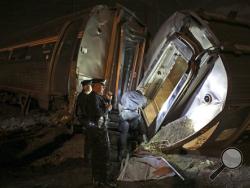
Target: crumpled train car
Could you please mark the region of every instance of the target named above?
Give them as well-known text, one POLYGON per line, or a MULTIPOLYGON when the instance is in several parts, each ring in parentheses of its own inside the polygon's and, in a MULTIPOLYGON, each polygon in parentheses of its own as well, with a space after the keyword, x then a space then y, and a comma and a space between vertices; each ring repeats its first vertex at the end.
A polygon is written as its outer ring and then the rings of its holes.
POLYGON ((36 99, 40 107, 46 109, 51 107, 62 108, 67 108, 70 113, 73 112, 75 99, 80 83, 83 79, 98 78, 106 78, 108 82, 108 88, 117 96, 116 101, 127 89, 134 89, 138 84, 142 74, 142 61, 146 40, 146 28, 134 14, 122 7, 112 8, 100 5, 93 8, 79 12, 51 21, 44 25, 38 26, 13 38, 2 40, 0 48, 0 99, 4 101, 16 102, 21 104, 23 111, 27 111, 30 99, 36 99))
POLYGON ((243 131, 249 129, 250 107, 250 40, 249 35, 250 31, 250 27, 249 23, 240 21, 235 18, 228 17, 205 12, 200 12, 196 13, 187 11, 177 12, 164 23, 153 41, 147 55, 145 64, 149 67, 146 72, 139 87, 150 100, 147 106, 143 111, 143 116, 149 127, 149 133, 152 138, 148 144, 167 152, 182 147, 190 150, 209 151, 213 151, 215 147, 219 150, 228 146, 236 140, 243 131))

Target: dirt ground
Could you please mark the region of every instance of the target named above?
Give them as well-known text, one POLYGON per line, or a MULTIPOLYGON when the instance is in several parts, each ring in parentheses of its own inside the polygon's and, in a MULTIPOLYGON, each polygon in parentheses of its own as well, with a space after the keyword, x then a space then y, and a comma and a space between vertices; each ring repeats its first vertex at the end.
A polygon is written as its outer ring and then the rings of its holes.
MULTIPOLYGON (((0 187, 7 188, 78 188, 88 188, 93 187, 91 179, 91 167, 84 165, 83 156, 84 134, 78 132, 72 135, 63 127, 52 124, 50 120, 53 115, 38 111, 34 111, 25 117, 20 114, 17 107, 1 106, 0 111, 0 187)), ((177 154, 165 155, 166 159, 174 165, 185 177, 185 181, 180 180, 177 176, 156 181, 156 180, 144 182, 117 182, 117 187, 125 188, 176 187, 238 187, 250 187, 250 169, 249 165, 250 153, 248 152, 250 144, 249 138, 245 136, 246 139, 238 145, 244 156, 244 160, 243 164, 240 168, 232 170, 228 169, 224 169, 220 175, 213 181, 209 180, 209 175, 220 166, 220 159, 190 153, 184 154, 177 154)), ((119 163, 115 161, 116 151, 113 147, 112 169, 114 178, 119 172, 119 163)), ((115 143, 115 137, 110 139, 115 143)))
POLYGON ((1 171, 1 179, 0 177, 1 187, 21 187, 19 188, 32 187, 42 188, 53 187, 92 187, 91 176, 91 169, 84 166, 83 159, 83 135, 77 134, 64 143, 60 148, 53 152, 49 155, 34 161, 30 165, 11 167, 5 167, 5 171, 1 171))

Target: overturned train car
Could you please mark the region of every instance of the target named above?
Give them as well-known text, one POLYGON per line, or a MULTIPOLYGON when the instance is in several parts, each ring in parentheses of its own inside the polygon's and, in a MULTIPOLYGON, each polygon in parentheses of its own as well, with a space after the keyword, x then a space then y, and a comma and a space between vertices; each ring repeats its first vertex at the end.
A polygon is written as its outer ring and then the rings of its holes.
POLYGON ((182 147, 190 150, 209 151, 214 151, 213 148, 221 150, 228 146, 236 140, 242 132, 249 129, 250 119, 250 39, 248 36, 250 32, 250 25, 246 23, 234 19, 205 12, 200 12, 196 13, 185 11, 187 12, 177 12, 164 23, 153 41, 146 58, 146 65, 149 67, 139 87, 150 100, 148 105, 143 111, 143 115, 145 120, 149 126, 149 133, 152 138, 149 143, 167 152, 182 147))
POLYGON ((29 31, 22 33, 11 39, 2 42, 0 49, 0 100, 20 103, 24 112, 28 110, 30 99, 36 99, 40 107, 44 109, 54 108, 65 109, 70 115, 73 112, 75 99, 81 80, 93 78, 106 78, 108 82, 108 89, 114 93, 118 100, 122 93, 129 89, 134 89, 138 84, 142 74, 142 61, 146 40, 146 27, 132 14, 127 10, 122 7, 112 8, 100 5, 93 8, 79 12, 48 22, 47 24, 35 27, 29 31))

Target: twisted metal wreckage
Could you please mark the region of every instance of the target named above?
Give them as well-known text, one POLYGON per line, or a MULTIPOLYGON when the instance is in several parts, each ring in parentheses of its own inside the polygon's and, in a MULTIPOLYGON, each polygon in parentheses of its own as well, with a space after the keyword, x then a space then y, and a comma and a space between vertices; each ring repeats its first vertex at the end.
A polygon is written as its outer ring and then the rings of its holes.
MULTIPOLYGON (((13 95, 9 93, 16 93, 15 98, 22 106, 24 112, 28 110, 30 98, 36 99, 41 107, 46 109, 51 108, 64 109, 61 121, 68 122, 72 116, 79 84, 83 79, 97 77, 105 77, 108 82, 108 89, 115 93, 115 108, 124 91, 139 89, 144 91, 145 95, 149 100, 148 105, 141 111, 148 128, 150 142, 144 146, 144 150, 148 150, 153 153, 157 151, 167 153, 180 147, 190 150, 198 150, 202 153, 215 147, 221 151, 232 143, 245 131, 249 129, 250 87, 249 68, 250 50, 248 33, 250 25, 239 20, 205 12, 195 12, 184 11, 173 14, 161 27, 150 47, 143 64, 144 51, 147 38, 147 28, 130 12, 123 8, 109 8, 105 6, 98 6, 93 9, 62 18, 41 27, 33 28, 32 35, 26 33, 26 37, 8 41, 0 48, 0 78, 1 98, 5 100, 13 100, 13 95)), ((147 171, 143 170, 141 177, 134 178, 132 170, 128 168, 129 161, 125 166, 119 178, 121 180, 135 180, 166 177, 170 173, 154 173, 160 166, 172 166, 162 157, 145 156, 138 159, 152 166, 147 171)), ((139 162, 134 158, 130 158, 131 165, 133 160, 139 162)), ((179 173, 171 167, 173 173, 179 173)))
POLYGON ((246 40, 246 34, 249 33, 249 24, 234 19, 205 12, 194 13, 194 12, 185 11, 176 13, 165 22, 157 34, 148 52, 146 62, 148 68, 138 88, 144 91, 145 95, 151 101, 143 111, 143 116, 149 127, 149 133, 152 139, 142 149, 152 153, 145 156, 136 157, 128 161, 118 179, 129 181, 134 180, 157 179, 169 176, 174 172, 182 179, 185 179, 159 153, 167 154, 176 149, 181 148, 188 150, 195 150, 201 153, 213 153, 215 147, 217 151, 222 151, 231 144, 245 131, 249 130, 250 116, 250 87, 249 72, 250 64, 248 63, 250 55, 249 41, 246 40), (169 168, 162 173, 157 173, 161 167, 169 168), (145 170, 137 172, 138 166, 145 170), (156 157, 148 156, 157 154, 156 157))

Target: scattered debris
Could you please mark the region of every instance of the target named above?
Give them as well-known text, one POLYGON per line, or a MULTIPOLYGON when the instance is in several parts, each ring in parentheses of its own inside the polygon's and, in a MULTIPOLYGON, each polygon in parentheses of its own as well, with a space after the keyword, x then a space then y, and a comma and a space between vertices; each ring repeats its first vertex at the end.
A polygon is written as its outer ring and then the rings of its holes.
POLYGON ((189 136, 195 132, 194 130, 192 121, 186 117, 182 117, 172 122, 161 128, 159 132, 150 140, 150 142, 144 145, 143 146, 145 150, 151 151, 156 150, 160 150, 164 148, 169 147, 175 144, 180 141, 189 136))
POLYGON ((136 156, 138 157, 127 158, 124 163, 124 165, 118 178, 119 181, 143 181, 155 179, 162 179, 167 177, 171 177, 175 175, 175 171, 173 170, 171 166, 168 165, 164 159, 160 157, 150 156, 136 156))

